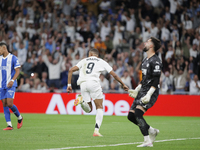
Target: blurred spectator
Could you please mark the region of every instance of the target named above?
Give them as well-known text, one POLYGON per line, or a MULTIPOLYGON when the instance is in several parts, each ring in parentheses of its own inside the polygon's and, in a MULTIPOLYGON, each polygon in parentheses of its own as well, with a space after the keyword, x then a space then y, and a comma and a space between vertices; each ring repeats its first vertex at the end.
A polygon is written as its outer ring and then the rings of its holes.
POLYGON ((124 40, 120 41, 120 43, 116 48, 117 53, 125 52, 125 53, 129 52, 130 46, 130 45, 127 41, 126 39, 122 39, 124 40))
POLYGON ((165 59, 166 61, 169 57, 171 59, 173 57, 174 51, 171 45, 168 46, 168 51, 166 53, 165 59))
POLYGON ((108 54, 112 54, 111 53, 114 47, 113 46, 112 40, 111 40, 109 35, 107 35, 105 41, 104 41, 106 48, 106 52, 104 53, 108 54))
POLYGON ((52 38, 49 38, 47 42, 45 44, 45 48, 49 50, 51 54, 53 53, 55 44, 55 40, 54 42, 52 38))
POLYGON ((174 66, 174 75, 173 73, 174 79, 175 90, 174 93, 177 94, 184 94, 185 89, 184 91, 184 89, 186 84, 186 80, 187 72, 188 63, 187 61, 185 68, 183 68, 181 67, 176 69, 174 65, 173 68, 174 66))
POLYGON ((33 64, 31 62, 31 58, 30 57, 26 59, 28 60, 23 64, 22 69, 23 73, 24 71, 24 76, 26 77, 30 77, 30 76, 33 71, 32 70, 33 64))
POLYGON ((26 78, 25 80, 25 84, 22 85, 21 90, 23 92, 31 92, 31 90, 32 90, 34 86, 34 82, 33 79, 26 78))
POLYGON ((199 27, 200 21, 200 10, 199 12, 198 10, 197 15, 194 15, 193 22, 193 28, 195 29, 199 27))
POLYGON ((103 0, 100 4, 99 6, 101 11, 106 12, 109 10, 110 6, 110 1, 108 0, 103 0))
POLYGON ((48 68, 49 74, 49 85, 52 87, 60 88, 60 82, 59 78, 60 80, 61 65, 63 58, 60 52, 60 56, 58 61, 58 59, 53 59, 52 56, 47 57, 47 55, 45 54, 43 55, 43 59, 45 63, 48 68))
POLYGON ((183 52, 182 47, 180 41, 173 41, 175 42, 173 47, 174 51, 174 54, 175 58, 178 58, 182 56, 183 52))
POLYGON ((112 65, 116 64, 114 57, 112 57, 112 54, 108 54, 106 55, 105 55, 104 59, 110 66, 114 66, 112 65))
POLYGON ((113 82, 111 82, 109 90, 110 93, 116 93, 120 91, 118 91, 119 87, 119 84, 115 81, 117 80, 113 80, 113 82))
POLYGON ((151 36, 159 38, 158 37, 158 28, 154 25, 156 24, 152 22, 151 25, 150 32, 151 36))
POLYGON ((40 79, 38 77, 34 82, 34 86, 32 90, 32 92, 36 93, 40 91, 41 87, 40 83, 40 79))
POLYGON ((200 93, 200 82, 197 75, 194 75, 193 81, 191 78, 190 83, 189 89, 190 95, 199 95, 200 93))
POLYGON ((197 45, 196 44, 192 44, 194 45, 190 48, 189 53, 190 51, 190 56, 194 57, 195 59, 197 56, 197 45))
POLYGON ((94 44, 94 48, 98 49, 99 52, 100 54, 101 59, 104 55, 107 48, 104 42, 102 41, 100 35, 97 39, 97 40, 94 44))
POLYGON ((190 51, 189 50, 191 46, 190 43, 190 36, 185 37, 187 36, 185 36, 185 31, 184 31, 181 42, 182 44, 183 52, 183 56, 187 59, 189 59, 190 55, 190 51))
POLYGON ((189 30, 193 28, 193 24, 188 15, 185 15, 184 17, 183 28, 187 30, 189 30))
POLYGON ((114 72, 120 77, 122 77, 123 73, 125 69, 123 62, 119 57, 117 61, 118 66, 117 70, 114 72))
POLYGON ((68 16, 70 16, 72 12, 72 8, 73 9, 71 5, 70 4, 70 0, 66 0, 65 2, 64 0, 63 9, 63 13, 68 16))
POLYGON ((40 84, 40 92, 45 93, 43 92, 48 92, 48 87, 46 83, 47 82, 41 81, 40 84))
POLYGON ((168 28, 167 29, 167 24, 165 23, 166 24, 162 27, 161 32, 161 40, 164 42, 168 42, 170 39, 170 32, 168 28))
POLYGON ((105 20, 104 23, 102 21, 101 25, 101 29, 100 34, 102 41, 105 41, 106 37, 106 36, 110 34, 111 30, 110 23, 109 25, 108 21, 105 20))
POLYGON ((170 72, 166 71, 166 72, 161 74, 161 79, 160 83, 161 87, 161 93, 164 94, 171 94, 171 93, 173 89, 173 76, 170 72))
POLYGON ((16 45, 19 43, 15 44, 15 46, 17 49, 17 53, 18 55, 17 56, 20 64, 22 65, 26 62, 27 56, 27 46, 25 47, 23 42, 20 42, 19 47, 16 45))
MULTIPOLYGON (((129 87, 129 89, 132 89, 131 78, 129 75, 128 71, 126 70, 125 70, 121 79, 125 85, 129 87)), ((119 90, 122 92, 122 88, 120 86, 119 90)))
POLYGON ((45 82, 48 86, 49 84, 48 76, 47 72, 42 72, 41 82, 45 82))
POLYGON ((177 9, 179 5, 178 1, 176 0, 169 0, 170 4, 170 8, 171 20, 174 20, 177 9))
POLYGON ((39 56, 38 58, 38 62, 35 62, 33 69, 32 68, 33 72, 39 73, 38 74, 39 79, 42 79, 42 72, 47 72, 48 69, 46 65, 43 61, 42 56, 39 56))
POLYGON ((134 20, 128 15, 126 15, 126 21, 125 19, 126 23, 126 32, 127 30, 126 34, 128 35, 125 35, 126 39, 129 39, 130 37, 133 33, 135 29, 136 23, 134 21, 136 20, 134 20))
POLYGON ((171 15, 169 11, 169 7, 167 6, 165 6, 165 10, 163 10, 162 14, 161 12, 161 17, 162 15, 165 19, 166 22, 167 20, 170 21, 171 19, 171 15))
POLYGON ((24 34, 26 30, 25 27, 22 26, 22 21, 19 21, 19 24, 16 28, 17 33, 21 40, 22 38, 23 40, 23 32, 24 34))
POLYGON ((99 5, 102 1, 103 0, 98 0, 96 3, 95 0, 88 0, 87 2, 83 3, 82 4, 86 6, 87 11, 89 11, 93 13, 94 13, 95 16, 98 16, 98 12, 99 8, 98 10, 99 5))
POLYGON ((34 24, 33 20, 29 20, 27 21, 28 25, 28 29, 27 27, 26 32, 28 33, 29 37, 29 39, 32 39, 33 35, 37 34, 36 33, 36 29, 35 31, 34 25, 33 22, 34 24))
POLYGON ((75 40, 75 27, 73 25, 73 21, 70 20, 68 23, 69 24, 65 26, 65 31, 66 31, 68 36, 69 36, 71 41, 74 42, 75 40))
POLYGON ((123 39, 123 31, 125 30, 124 26, 121 25, 121 22, 117 21, 116 27, 115 25, 114 28, 115 31, 114 32, 113 45, 115 49, 120 43, 123 39))

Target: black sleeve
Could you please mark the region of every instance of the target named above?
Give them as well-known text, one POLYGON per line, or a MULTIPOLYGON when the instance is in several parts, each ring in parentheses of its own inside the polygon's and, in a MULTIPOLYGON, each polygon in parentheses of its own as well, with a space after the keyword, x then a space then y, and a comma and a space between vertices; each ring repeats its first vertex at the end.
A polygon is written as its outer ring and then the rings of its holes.
POLYGON ((162 67, 162 63, 161 65, 160 61, 153 61, 151 64, 151 70, 152 74, 151 74, 153 82, 152 81, 152 86, 156 88, 158 88, 159 83, 160 79, 161 71, 162 67))

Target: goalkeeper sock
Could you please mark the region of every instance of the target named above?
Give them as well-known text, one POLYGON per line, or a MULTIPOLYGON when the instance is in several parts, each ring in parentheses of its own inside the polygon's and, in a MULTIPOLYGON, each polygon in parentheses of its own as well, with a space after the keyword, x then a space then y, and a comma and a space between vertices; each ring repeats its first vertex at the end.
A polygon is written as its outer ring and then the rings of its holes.
POLYGON ((149 134, 148 129, 151 127, 148 125, 143 117, 144 112, 143 111, 139 109, 135 109, 135 113, 136 119, 138 123, 138 125, 143 135, 144 136, 150 135, 149 134))
POLYGON ((91 111, 91 109, 88 103, 87 102, 83 102, 82 104, 81 102, 81 106, 83 110, 87 113, 90 113, 91 111))
POLYGON ((101 125, 103 120, 103 109, 97 109, 96 112, 96 119, 95 130, 98 131, 99 131, 101 125))

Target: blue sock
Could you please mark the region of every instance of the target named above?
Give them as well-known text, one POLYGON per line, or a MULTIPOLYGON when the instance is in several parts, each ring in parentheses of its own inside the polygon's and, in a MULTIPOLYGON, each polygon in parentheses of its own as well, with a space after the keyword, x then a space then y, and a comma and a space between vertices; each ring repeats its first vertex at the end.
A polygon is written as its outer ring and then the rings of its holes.
POLYGON ((7 107, 3 107, 4 111, 4 113, 6 121, 7 122, 11 121, 10 116, 10 111, 8 105, 7 107))
POLYGON ((14 105, 10 108, 14 114, 18 117, 20 116, 20 114, 16 106, 14 105))

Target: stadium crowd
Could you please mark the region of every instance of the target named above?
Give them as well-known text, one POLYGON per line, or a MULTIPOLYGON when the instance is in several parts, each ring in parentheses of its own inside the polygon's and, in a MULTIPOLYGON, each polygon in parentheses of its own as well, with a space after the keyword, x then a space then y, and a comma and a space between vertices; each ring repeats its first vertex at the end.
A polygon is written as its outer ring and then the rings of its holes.
MULTIPOLYGON (((99 50, 101 58, 107 61, 113 68, 115 72, 129 88, 135 88, 141 80, 141 74, 140 66, 143 59, 146 55, 143 52, 143 44, 149 37, 154 36, 161 40, 162 46, 157 53, 163 63, 162 74, 160 80, 160 90, 162 94, 200 94, 200 0, 0 0, 0 41, 7 43, 10 52, 17 56, 21 65, 21 72, 18 81, 18 91, 29 92, 66 92, 68 75, 69 68, 77 64, 81 59, 85 58, 91 46, 99 50)), ((104 92, 122 92, 122 89, 117 82, 106 73, 101 73, 100 80, 104 92)), ((73 75, 72 86, 75 92, 80 89, 76 84, 79 75, 77 71, 73 75)))

